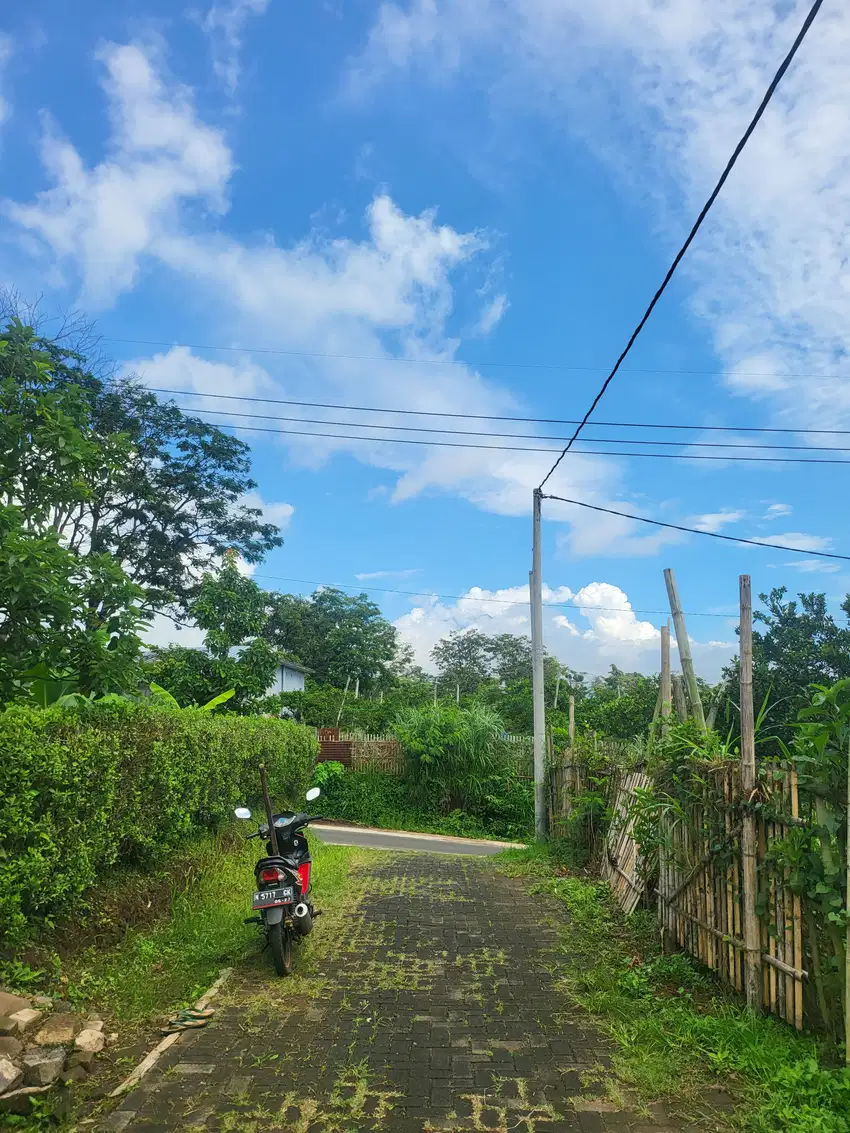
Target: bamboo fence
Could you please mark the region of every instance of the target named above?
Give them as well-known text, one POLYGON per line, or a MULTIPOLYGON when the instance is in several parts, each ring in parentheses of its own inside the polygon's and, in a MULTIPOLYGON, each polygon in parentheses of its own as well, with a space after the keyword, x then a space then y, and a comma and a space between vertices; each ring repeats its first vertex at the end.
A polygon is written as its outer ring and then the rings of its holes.
POLYGON ((607 879, 614 897, 627 914, 633 912, 643 896, 646 886, 639 849, 633 835, 634 820, 632 806, 639 790, 647 790, 652 782, 641 768, 630 772, 613 776, 609 781, 609 803, 612 813, 609 829, 605 840, 602 867, 603 876, 607 879))

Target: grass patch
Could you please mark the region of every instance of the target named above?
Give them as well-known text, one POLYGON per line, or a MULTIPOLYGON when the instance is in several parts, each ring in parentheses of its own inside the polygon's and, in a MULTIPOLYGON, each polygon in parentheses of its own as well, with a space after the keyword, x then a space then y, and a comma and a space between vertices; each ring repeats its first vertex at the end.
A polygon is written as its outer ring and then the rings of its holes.
MULTIPOLYGON (((31 964, 9 964, 4 977, 24 993, 44 992, 65 997, 79 1006, 93 1008, 118 1023, 122 1033, 195 1000, 213 982, 222 967, 236 966, 260 951, 260 927, 242 923, 251 914, 250 899, 259 843, 245 841, 243 832, 230 829, 220 835, 205 837, 181 851, 179 864, 172 862, 168 872, 149 879, 153 914, 139 897, 146 885, 145 875, 123 876, 102 892, 103 903, 111 910, 118 908, 117 887, 131 889, 132 924, 107 923, 94 909, 89 915, 91 934, 86 944, 86 923, 75 932, 74 947, 57 955, 42 948, 30 954, 31 964)), ((316 906, 331 910, 345 889, 353 864, 370 852, 323 844, 315 835, 309 840, 314 861, 312 897, 316 906)), ((298 951, 296 963, 323 933, 328 917, 318 920, 315 931, 298 951)))
POLYGON ((535 878, 535 890, 562 900, 570 913, 563 930, 564 964, 555 974, 560 987, 590 1014, 615 1045, 614 1071, 645 1101, 665 1099, 693 1108, 708 1085, 723 1085, 739 1103, 738 1111, 728 1119, 732 1127, 754 1133, 850 1133, 850 1071, 830 1065, 830 1052, 814 1038, 802 1036, 771 1018, 752 1015, 684 955, 661 955, 652 915, 638 913, 627 920, 611 900, 607 884, 571 876, 553 876, 553 865, 539 846, 525 851, 511 851, 495 859, 497 867, 512 875, 535 878))

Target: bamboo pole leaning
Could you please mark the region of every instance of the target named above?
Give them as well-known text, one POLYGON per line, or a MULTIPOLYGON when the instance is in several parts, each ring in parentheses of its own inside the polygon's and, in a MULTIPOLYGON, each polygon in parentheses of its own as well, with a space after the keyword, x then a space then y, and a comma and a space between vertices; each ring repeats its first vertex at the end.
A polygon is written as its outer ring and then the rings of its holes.
POLYGON ((664 575, 675 630, 682 671, 687 687, 691 712, 701 729, 705 730, 706 723, 690 649, 690 645, 674 573, 671 568, 665 568, 664 575))

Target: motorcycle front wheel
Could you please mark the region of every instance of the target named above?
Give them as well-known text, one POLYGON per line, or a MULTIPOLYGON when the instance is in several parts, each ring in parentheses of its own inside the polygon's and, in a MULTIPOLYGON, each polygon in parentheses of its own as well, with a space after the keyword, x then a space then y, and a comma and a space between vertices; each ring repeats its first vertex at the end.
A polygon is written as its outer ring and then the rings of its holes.
POLYGON ((273 963, 276 973, 280 976, 285 976, 291 974, 293 967, 293 954, 292 931, 281 922, 268 927, 268 939, 272 955, 273 963))

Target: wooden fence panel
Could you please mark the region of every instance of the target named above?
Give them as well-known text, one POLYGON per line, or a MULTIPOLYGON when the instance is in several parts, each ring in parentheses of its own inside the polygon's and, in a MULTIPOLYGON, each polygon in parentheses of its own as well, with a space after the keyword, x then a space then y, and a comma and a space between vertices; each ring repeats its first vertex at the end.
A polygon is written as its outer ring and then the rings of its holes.
POLYGON ((612 818, 604 845, 602 869, 603 875, 608 881, 615 898, 626 913, 633 912, 646 890, 646 879, 643 875, 638 847, 633 836, 634 820, 631 813, 631 806, 638 790, 646 790, 650 785, 650 779, 643 770, 639 769, 611 778, 609 789, 612 818))

